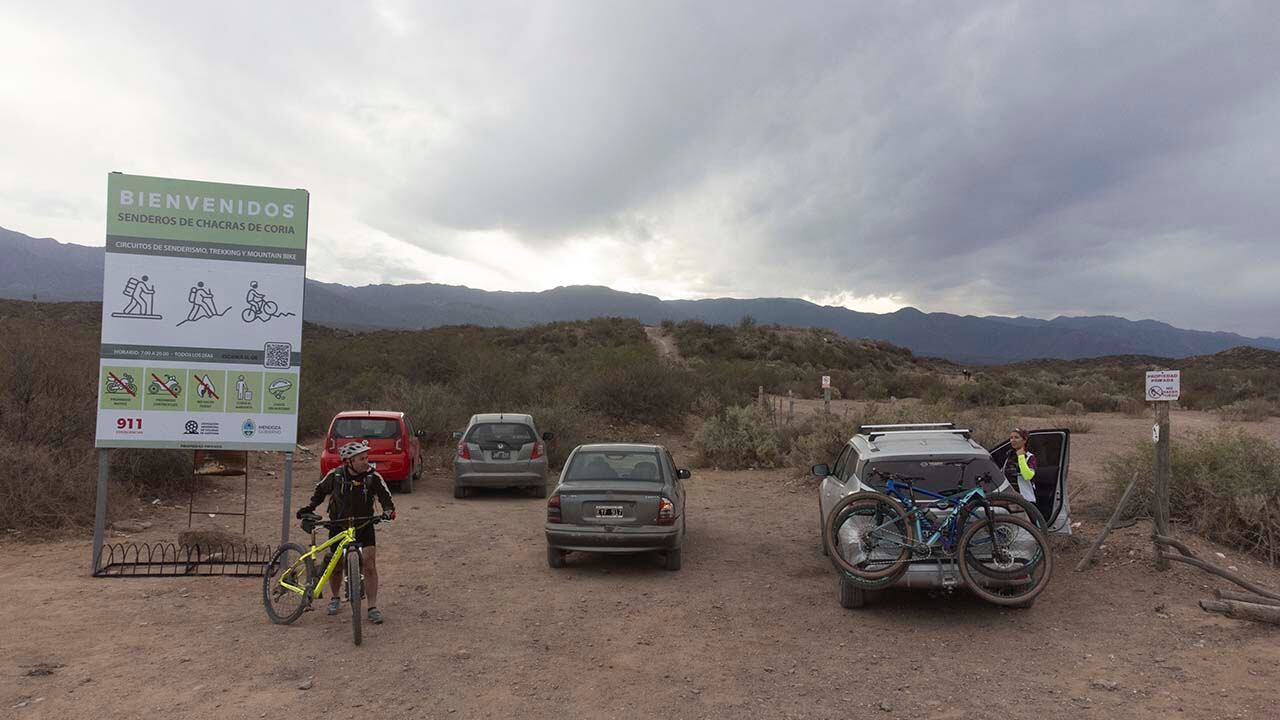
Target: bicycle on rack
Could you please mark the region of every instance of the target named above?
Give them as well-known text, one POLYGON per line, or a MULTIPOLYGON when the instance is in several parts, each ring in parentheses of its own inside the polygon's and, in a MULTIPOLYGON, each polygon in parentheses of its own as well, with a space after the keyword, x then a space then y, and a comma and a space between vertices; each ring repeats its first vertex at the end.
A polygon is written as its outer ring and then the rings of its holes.
POLYGON ((965 584, 980 598, 999 605, 1027 605, 1045 589, 1052 572, 1052 557, 1040 514, 1023 498, 1004 493, 987 494, 984 486, 995 485, 989 474, 983 474, 971 490, 957 488, 937 492, 914 486, 927 479, 872 471, 872 476, 885 480, 885 492, 858 491, 842 499, 825 519, 823 539, 834 565, 857 583, 868 588, 886 587, 905 575, 911 562, 936 558, 956 561, 965 584))
POLYGON ((345 563, 344 591, 352 610, 353 644, 360 645, 362 641, 361 606, 364 593, 361 547, 356 541, 356 531, 368 523, 377 524, 386 520, 386 515, 346 518, 335 521, 326 521, 317 513, 307 513, 301 516, 303 530, 311 535, 310 548, 306 549, 295 543, 287 543, 278 548, 267 565, 263 585, 263 601, 268 616, 274 624, 292 624, 310 607, 311 603, 322 596, 324 588, 341 563, 345 563), (324 543, 316 545, 316 529, 320 526, 343 530, 324 543), (331 552, 323 573, 317 578, 317 557, 326 549, 331 552))

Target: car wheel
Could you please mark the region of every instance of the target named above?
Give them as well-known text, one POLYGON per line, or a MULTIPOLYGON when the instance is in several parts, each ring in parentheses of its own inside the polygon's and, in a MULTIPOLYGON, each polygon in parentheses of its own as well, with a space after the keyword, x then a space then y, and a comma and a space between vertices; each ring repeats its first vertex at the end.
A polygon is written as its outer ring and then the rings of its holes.
POLYGON ((549 545, 547 547, 547 560, 548 566, 555 569, 564 568, 566 552, 549 545))
POLYGON ((866 604, 867 596, 869 591, 854 584, 843 572, 837 573, 838 597, 840 606, 847 609, 856 609, 861 608, 866 604))
POLYGON ((469 488, 464 487, 455 483, 454 488, 454 497, 457 499, 466 498, 469 494, 469 488))
POLYGON ((412 494, 414 487, 414 476, 410 474, 398 484, 398 489, 401 493, 408 494, 412 494))
POLYGON ((532 495, 537 498, 546 499, 548 492, 546 485, 541 485, 530 488, 532 495))
POLYGON ((665 554, 665 569, 669 571, 677 571, 681 569, 682 565, 682 556, 680 547, 675 549, 667 550, 665 554))

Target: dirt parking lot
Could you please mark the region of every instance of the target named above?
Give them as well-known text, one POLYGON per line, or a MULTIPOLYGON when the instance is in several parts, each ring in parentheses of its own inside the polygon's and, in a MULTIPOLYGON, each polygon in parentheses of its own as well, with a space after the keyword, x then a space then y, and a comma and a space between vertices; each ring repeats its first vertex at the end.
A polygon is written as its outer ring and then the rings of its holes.
MULTIPOLYGON (((292 627, 272 626, 262 611, 259 580, 226 578, 90 579, 88 536, 36 544, 7 538, 0 576, 8 615, 0 642, 0 718, 256 718, 300 715, 403 718, 1117 718, 1268 718, 1279 712, 1280 630, 1203 613, 1195 603, 1221 584, 1190 567, 1155 573, 1142 524, 1117 533, 1100 564, 1084 574, 1070 572, 1101 520, 1083 516, 1076 536, 1059 541, 1054 580, 1033 610, 1005 610, 968 597, 889 592, 863 611, 845 611, 836 604, 833 570, 816 546, 816 487, 785 472, 697 472, 689 484, 689 535, 682 571, 669 573, 652 557, 612 558, 572 555, 567 570, 550 570, 545 563, 542 501, 500 493, 455 501, 439 469, 413 495, 396 497, 402 518, 378 535, 386 624, 366 627, 363 647, 351 644, 349 616, 310 612, 292 627)), ((1073 477, 1096 481, 1107 449, 1150 433, 1148 420, 1102 417, 1093 433, 1073 440, 1073 477)), ((277 536, 280 510, 278 455, 258 455, 249 534, 267 543, 277 536)), ((151 527, 127 540, 171 542, 186 525, 186 503, 138 508, 151 527)), ((1227 552, 1227 560, 1255 579, 1280 588, 1280 573, 1227 552)), ((317 470, 314 459, 301 463, 291 508, 302 503, 317 470)), ((688 458, 688 448, 675 441, 678 459, 688 458)), ((1275 421, 1258 430, 1280 435, 1275 421)), ((208 500, 227 501, 227 487, 208 500)), ((1183 414, 1185 428, 1202 421, 1183 414)))

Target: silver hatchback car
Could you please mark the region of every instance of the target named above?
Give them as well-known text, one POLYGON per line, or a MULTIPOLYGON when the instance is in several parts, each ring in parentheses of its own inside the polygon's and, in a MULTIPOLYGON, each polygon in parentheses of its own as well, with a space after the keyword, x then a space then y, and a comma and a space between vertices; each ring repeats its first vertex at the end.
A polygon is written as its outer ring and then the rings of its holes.
POLYGON ((473 415, 465 431, 453 435, 458 442, 454 463, 454 498, 468 497, 472 488, 529 488, 536 497, 545 498, 547 494, 547 471, 548 467, 546 443, 554 439, 551 433, 539 434, 532 416, 525 414, 491 413, 473 415))

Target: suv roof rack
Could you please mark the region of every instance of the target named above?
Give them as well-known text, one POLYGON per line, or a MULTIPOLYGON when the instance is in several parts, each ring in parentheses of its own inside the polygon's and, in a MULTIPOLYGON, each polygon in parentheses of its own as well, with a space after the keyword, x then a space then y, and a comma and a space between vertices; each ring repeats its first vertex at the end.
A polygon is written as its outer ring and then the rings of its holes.
POLYGON ((944 429, 932 429, 918 430, 902 429, 872 432, 868 434, 868 441, 873 443, 879 438, 894 434, 908 433, 915 434, 930 434, 959 435, 966 438, 970 437, 971 431, 968 429, 953 428, 944 429))
POLYGON ((911 428, 926 430, 947 429, 953 429, 957 426, 952 422, 940 422, 936 423, 911 423, 889 424, 861 424, 858 429, 859 432, 868 431, 891 430, 902 431, 906 429, 911 428))

